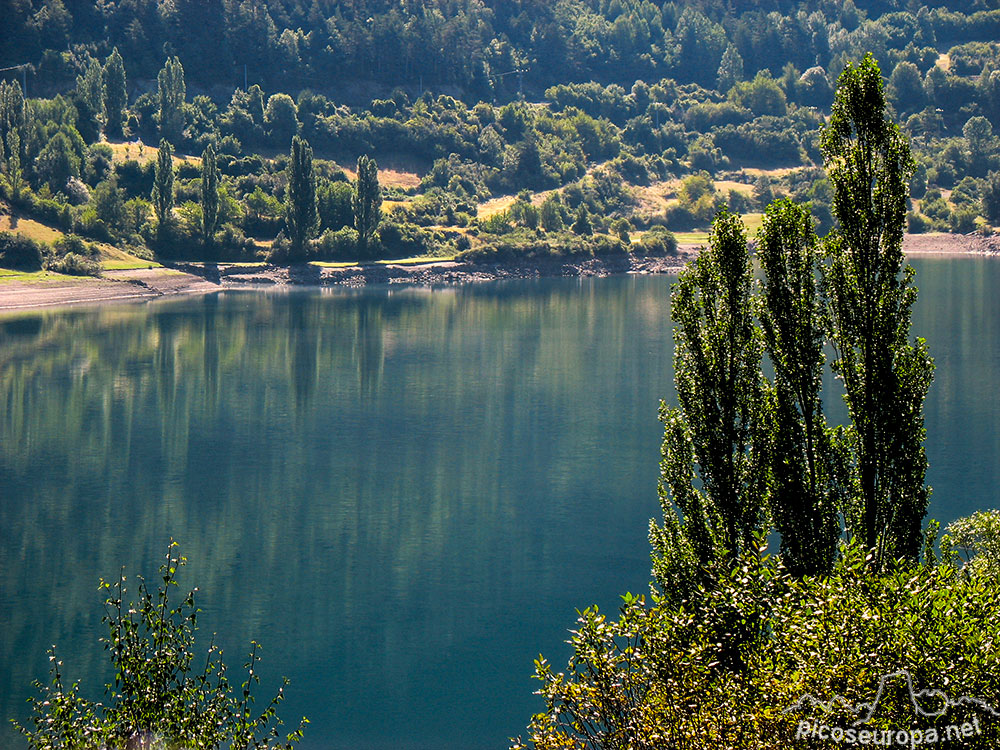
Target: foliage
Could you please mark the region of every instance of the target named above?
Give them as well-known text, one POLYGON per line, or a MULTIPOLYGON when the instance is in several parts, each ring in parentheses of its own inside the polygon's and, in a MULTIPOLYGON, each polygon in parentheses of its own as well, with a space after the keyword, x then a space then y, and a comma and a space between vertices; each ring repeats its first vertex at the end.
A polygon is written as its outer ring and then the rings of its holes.
MULTIPOLYGON (((797 578, 750 549, 727 568, 715 566, 711 586, 700 587, 679 607, 653 594, 651 603, 627 593, 618 618, 613 621, 593 607, 583 611, 571 636, 573 653, 565 672, 556 672, 542 656, 534 663, 546 709, 533 717, 526 738, 516 740, 512 748, 543 750, 682 747, 691 749, 777 750, 795 745, 800 720, 848 728, 859 718, 839 704, 829 714, 800 699, 807 694, 828 702, 838 695, 853 705, 874 700, 884 677, 907 670, 916 689, 940 689, 953 700, 967 694, 995 706, 1000 700, 996 641, 1000 636, 1000 621, 995 616, 995 601, 1000 592, 995 576, 982 574, 957 575, 953 567, 889 562, 877 573, 858 546, 847 546, 828 576, 797 578)), ((905 681, 889 679, 871 721, 858 729, 873 731, 926 729, 928 720, 915 715, 905 681)), ((939 722, 962 723, 978 715, 983 733, 965 741, 968 748, 994 748, 1000 735, 996 720, 968 704, 951 709, 939 722)))
POLYGON ((637 253, 648 256, 656 256, 677 255, 677 249, 678 243, 675 235, 663 227, 654 227, 642 234, 639 239, 637 253))
POLYGON ((0 232, 0 267, 21 270, 39 270, 42 266, 42 253, 40 245, 35 241, 21 235, 8 232, 0 232))
POLYGON ((162 239, 167 236, 172 226, 174 201, 174 171, 171 144, 165 139, 160 139, 154 179, 154 184, 151 198, 157 222, 158 236, 162 239))
POLYGON ((765 350, 776 374, 769 395, 772 426, 770 469, 772 480, 770 507, 776 530, 781 534, 782 563, 795 575, 813 575, 829 573, 840 534, 838 511, 847 488, 842 486, 846 473, 837 465, 834 435, 828 430, 823 414, 821 397, 824 335, 823 311, 816 281, 819 263, 818 245, 809 210, 784 199, 771 204, 764 217, 756 253, 764 274, 761 292, 760 318, 765 350))
POLYGON ((158 119, 161 138, 173 143, 179 143, 184 129, 184 106, 186 95, 186 86, 183 67, 178 57, 174 56, 166 61, 157 78, 158 86, 158 119))
POLYGON ((823 151, 834 194, 833 209, 841 227, 828 237, 824 284, 830 312, 830 337, 836 353, 833 368, 844 383, 851 422, 849 443, 859 482, 857 501, 848 503, 844 513, 849 533, 867 549, 875 549, 877 564, 901 556, 915 560, 920 550, 922 521, 930 492, 924 481, 927 463, 924 450, 923 401, 933 376, 933 364, 923 340, 909 341, 911 308, 916 296, 912 267, 903 268, 902 237, 908 201, 907 186, 913 167, 909 146, 897 127, 886 119, 883 86, 877 63, 869 54, 857 65, 848 65, 841 76, 829 126, 823 132, 823 151))
POLYGON ((315 230, 319 220, 316 203, 316 180, 313 164, 313 154, 309 143, 296 135, 292 140, 290 156, 287 169, 288 191, 288 200, 286 210, 286 225, 291 242, 293 259, 303 258, 306 252, 306 242, 315 230))
POLYGON ((946 562, 963 560, 962 571, 971 576, 988 577, 995 580, 1000 572, 1000 511, 996 510, 978 511, 969 517, 959 519, 949 524, 941 541, 942 556, 946 562))
POLYGON ((116 46, 107 58, 103 69, 104 107, 104 118, 108 135, 115 137, 124 137, 126 110, 128 103, 126 73, 123 60, 116 46))
POLYGON ((357 179, 353 204, 354 212, 354 228, 358 231, 360 253, 366 255, 381 221, 382 190, 379 183, 378 172, 378 166, 375 160, 366 155, 358 157, 357 166, 357 179))
POLYGON ((663 442, 659 494, 664 517, 664 526, 650 525, 650 539, 653 546, 654 574, 662 592, 683 598, 698 575, 715 560, 735 560, 761 531, 766 493, 766 454, 761 429, 764 404, 764 388, 760 369, 762 342, 752 314, 752 270, 744 226, 740 218, 722 211, 713 223, 709 246, 681 273, 672 291, 671 316, 674 322, 674 365, 678 407, 672 408, 661 402, 660 417, 666 428, 663 442))
POLYGON ((985 188, 982 195, 982 203, 983 213, 987 220, 995 225, 1000 224, 1000 172, 992 172, 988 177, 985 188))
POLYGON ((214 147, 209 143, 202 155, 202 172, 200 189, 202 216, 201 232, 204 243, 208 246, 212 245, 215 232, 219 223, 220 200, 219 187, 219 175, 214 147))
POLYGON ((220 649, 212 642, 200 667, 195 661, 195 635, 199 610, 194 602, 197 589, 189 591, 179 603, 171 598, 179 570, 187 559, 176 554, 173 542, 159 570, 159 584, 152 590, 142 576, 138 576, 134 601, 128 601, 124 569, 115 583, 100 581, 106 596, 104 621, 108 636, 102 640, 112 662, 114 681, 105 687, 105 702, 94 703, 79 695, 79 683, 64 684, 62 663, 50 649, 50 685, 36 684, 42 696, 33 700, 34 715, 29 726, 18 726, 33 750, 52 750, 65 747, 94 747, 123 748, 162 742, 169 746, 211 749, 223 747, 291 749, 301 739, 306 719, 282 740, 279 735, 277 709, 284 696, 287 680, 262 710, 255 709, 256 666, 260 660, 258 643, 253 642, 246 666, 247 676, 239 687, 230 682, 220 649))

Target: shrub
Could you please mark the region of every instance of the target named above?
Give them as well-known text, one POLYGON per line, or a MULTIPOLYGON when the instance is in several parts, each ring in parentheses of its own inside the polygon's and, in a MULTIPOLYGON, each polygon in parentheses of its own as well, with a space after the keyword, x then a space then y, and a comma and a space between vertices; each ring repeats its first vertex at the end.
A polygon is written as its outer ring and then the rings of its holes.
POLYGON ((240 690, 230 683, 220 649, 212 643, 203 659, 195 660, 196 605, 194 588, 179 602, 170 599, 178 571, 187 560, 175 554, 173 542, 159 571, 162 584, 151 590, 143 577, 137 577, 136 602, 127 602, 124 569, 115 583, 101 582, 101 590, 106 594, 104 623, 109 635, 102 640, 113 664, 114 682, 106 686, 106 700, 97 704, 80 696, 78 682, 66 686, 54 648, 50 652, 50 685, 35 684, 42 695, 32 701, 34 713, 29 726, 18 725, 32 750, 68 747, 117 749, 158 745, 204 750, 222 747, 289 750, 301 739, 306 719, 282 741, 279 737, 277 711, 287 679, 264 709, 254 708, 254 687, 260 683, 256 672, 260 646, 252 642, 247 665, 247 678, 240 690))
POLYGON ((673 233, 662 227, 654 227, 641 236, 637 245, 637 253, 647 256, 672 256, 677 255, 677 239, 673 233))
POLYGON ((101 264, 97 261, 74 252, 68 252, 66 254, 47 261, 45 265, 46 269, 57 273, 80 276, 99 276, 101 272, 101 264))
POLYGON ((53 243, 53 247, 58 255, 65 255, 69 253, 74 253, 82 257, 89 258, 96 258, 99 252, 96 246, 90 243, 85 242, 83 238, 70 234, 60 238, 53 243))
POLYGON ((432 233, 414 225, 391 222, 384 222, 378 231, 383 257, 394 257, 398 258, 418 256, 430 254, 436 249, 432 233))
MULTIPOLYGON (((572 634, 573 654, 565 672, 556 672, 543 657, 534 663, 546 709, 531 720, 526 741, 518 739, 514 748, 628 748, 650 750, 655 748, 777 750, 795 746, 800 721, 807 719, 830 726, 851 727, 868 701, 875 711, 861 729, 877 732, 920 729, 970 721, 980 706, 970 701, 951 703, 947 716, 924 719, 915 713, 908 688, 941 690, 953 701, 967 695, 995 706, 1000 698, 1000 654, 993 646, 1000 634, 1000 621, 995 615, 1000 586, 989 568, 959 573, 953 564, 889 564, 878 573, 857 547, 847 546, 829 577, 790 577, 774 559, 751 552, 730 569, 712 570, 710 587, 700 587, 683 605, 672 606, 654 593, 648 606, 643 598, 625 594, 619 618, 613 621, 594 607, 583 611, 572 634), (816 701, 830 701, 831 712, 820 714, 816 701)), ((963 747, 996 748, 1000 728, 996 721, 982 721, 982 732, 963 747)))
POLYGON ((328 260, 349 259, 356 259, 358 252, 358 234, 356 230, 350 227, 345 227, 338 230, 325 230, 320 238, 313 243, 313 252, 316 258, 328 260))
POLYGON ((0 232, 0 267, 22 270, 39 270, 42 266, 42 255, 41 246, 36 242, 22 235, 5 232, 0 232))
POLYGON ((965 234, 966 233, 973 232, 976 228, 975 220, 977 215, 974 210, 967 208, 956 208, 952 213, 949 220, 949 226, 952 232, 965 234))
POLYGON ((932 230, 934 224, 928 218, 918 213, 911 212, 907 214, 907 232, 913 234, 925 233, 932 230))

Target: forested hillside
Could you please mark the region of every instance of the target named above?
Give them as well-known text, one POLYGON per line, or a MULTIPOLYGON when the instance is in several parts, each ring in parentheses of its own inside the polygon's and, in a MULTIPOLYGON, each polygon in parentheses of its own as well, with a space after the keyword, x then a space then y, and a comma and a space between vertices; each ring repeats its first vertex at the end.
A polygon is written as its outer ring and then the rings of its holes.
POLYGON ((178 252, 249 258, 271 252, 275 238, 287 237, 289 148, 295 135, 305 140, 315 155, 317 218, 308 228, 316 257, 347 257, 357 252, 355 162, 362 154, 403 165, 401 178, 385 182, 384 221, 370 255, 446 253, 487 245, 487 252, 522 250, 574 227, 576 238, 609 233, 599 248, 616 252, 669 248, 661 227, 677 232, 705 226, 719 206, 754 214, 780 193, 811 201, 821 232, 831 226, 830 189, 819 168, 818 137, 842 66, 872 51, 886 78, 888 98, 918 157, 909 230, 968 231, 1000 222, 997 130, 1000 120, 1000 17, 995 0, 914 6, 893 2, 635 2, 631 0, 467 0, 157 1, 1 0, 0 66, 6 79, 0 109, 6 196, 24 211, 82 236, 165 253, 163 220, 177 224, 168 244, 178 252), (156 148, 162 138, 180 156, 167 214, 153 211, 156 148), (218 216, 206 227, 203 155, 210 146, 217 171, 218 216), (482 209, 490 198, 521 193, 520 197, 482 209), (635 232, 660 227, 644 246, 635 232))

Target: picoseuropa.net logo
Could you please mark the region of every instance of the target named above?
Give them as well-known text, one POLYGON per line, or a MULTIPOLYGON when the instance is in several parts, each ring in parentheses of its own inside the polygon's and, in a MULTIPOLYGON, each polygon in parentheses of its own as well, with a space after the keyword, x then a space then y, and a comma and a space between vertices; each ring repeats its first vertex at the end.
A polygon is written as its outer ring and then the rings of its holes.
POLYGON ((824 714, 847 714, 859 717, 848 726, 835 725, 819 719, 804 719, 798 722, 795 738, 799 740, 820 740, 838 744, 850 745, 916 748, 937 743, 966 740, 982 734, 982 721, 988 717, 1000 717, 1000 713, 984 700, 967 696, 952 699, 943 691, 936 689, 914 690, 912 677, 906 669, 882 676, 873 702, 853 705, 844 697, 836 695, 829 701, 823 701, 809 694, 803 695, 797 702, 785 709, 785 713, 813 713, 818 709, 824 714), (926 728, 894 729, 877 729, 866 726, 876 717, 878 708, 887 692, 896 681, 902 681, 916 715, 928 719, 931 725, 926 728), (951 709, 972 710, 972 715, 965 721, 948 723, 946 716, 951 709))

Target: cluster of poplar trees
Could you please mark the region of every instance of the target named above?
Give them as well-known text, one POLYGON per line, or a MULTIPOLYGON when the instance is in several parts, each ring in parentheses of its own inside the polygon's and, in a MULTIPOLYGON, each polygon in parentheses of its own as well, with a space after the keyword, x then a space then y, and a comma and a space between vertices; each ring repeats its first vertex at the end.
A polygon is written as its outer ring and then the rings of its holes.
MULTIPOLYGON (((306 260, 309 254, 309 240, 316 235, 320 222, 317 204, 317 182, 313 162, 313 150, 305 139, 295 136, 292 141, 287 171, 287 198, 285 210, 285 222, 289 247, 283 260, 306 260)), ((357 161, 357 179, 352 202, 359 249, 363 258, 377 241, 377 231, 380 223, 382 198, 377 161, 363 154, 357 161)), ((164 244, 176 239, 177 219, 175 211, 173 148, 166 138, 160 140, 151 197, 157 224, 157 242, 164 244)), ((219 172, 215 149, 210 143, 202 153, 200 196, 201 218, 201 239, 205 247, 211 249, 218 228, 220 207, 219 172)))
POLYGON ((903 264, 902 242, 909 181, 914 166, 907 140, 887 117, 879 65, 870 56, 844 70, 822 146, 840 227, 820 242, 815 235, 808 207, 783 198, 768 207, 756 249, 764 279, 755 282, 745 229, 738 216, 721 213, 714 222, 709 248, 681 275, 672 297, 678 408, 660 407, 665 427, 660 488, 665 523, 651 525, 655 575, 662 591, 681 595, 697 586, 714 561, 730 563, 759 547, 761 536, 773 528, 780 533, 782 563, 795 575, 829 574, 843 533, 870 550, 875 566, 897 558, 918 559, 929 492, 925 479, 923 402, 933 377, 933 364, 923 340, 910 338, 913 269, 903 264), (843 383, 850 424, 833 428, 825 420, 821 395, 826 343, 833 348, 832 370, 843 383), (761 363, 765 352, 773 367, 773 378, 766 377, 761 363))

